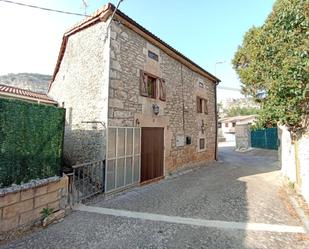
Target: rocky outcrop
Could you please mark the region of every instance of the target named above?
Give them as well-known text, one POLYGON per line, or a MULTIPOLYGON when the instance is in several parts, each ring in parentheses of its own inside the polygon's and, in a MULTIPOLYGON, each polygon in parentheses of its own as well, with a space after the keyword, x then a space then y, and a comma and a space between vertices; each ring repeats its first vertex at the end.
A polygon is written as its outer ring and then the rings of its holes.
POLYGON ((51 79, 51 75, 46 75, 34 73, 19 73, 17 74, 9 74, 0 76, 0 84, 21 88, 23 89, 46 94, 48 90, 48 86, 51 79))

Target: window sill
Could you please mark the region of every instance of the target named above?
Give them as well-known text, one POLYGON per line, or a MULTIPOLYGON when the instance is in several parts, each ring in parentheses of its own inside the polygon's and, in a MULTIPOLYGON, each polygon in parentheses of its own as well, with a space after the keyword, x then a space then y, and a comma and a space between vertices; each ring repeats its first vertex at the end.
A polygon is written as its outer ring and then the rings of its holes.
POLYGON ((198 149, 197 152, 199 153, 207 151, 207 148, 203 149, 198 149))

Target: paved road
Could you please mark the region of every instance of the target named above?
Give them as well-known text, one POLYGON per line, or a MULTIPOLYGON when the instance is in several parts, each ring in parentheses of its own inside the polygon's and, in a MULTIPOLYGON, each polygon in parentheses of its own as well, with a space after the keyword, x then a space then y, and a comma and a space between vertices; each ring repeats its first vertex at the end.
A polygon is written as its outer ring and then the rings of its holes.
POLYGON ((85 206, 80 207, 81 211, 75 211, 63 221, 48 228, 8 244, 2 248, 131 248, 276 248, 309 248, 309 241, 303 233, 302 224, 288 202, 279 184, 279 172, 277 165, 275 153, 271 151, 256 150, 244 153, 234 152, 231 147, 220 147, 220 161, 204 167, 188 170, 157 183, 137 188, 126 193, 105 199, 101 195, 85 206))

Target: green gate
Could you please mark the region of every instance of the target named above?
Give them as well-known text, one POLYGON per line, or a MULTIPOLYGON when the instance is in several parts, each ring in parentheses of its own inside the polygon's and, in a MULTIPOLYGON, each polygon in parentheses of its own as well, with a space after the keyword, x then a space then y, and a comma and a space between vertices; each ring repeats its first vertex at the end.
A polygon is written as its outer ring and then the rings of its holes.
POLYGON ((269 128, 265 129, 260 129, 251 131, 251 147, 276 150, 278 149, 278 137, 277 128, 269 128))

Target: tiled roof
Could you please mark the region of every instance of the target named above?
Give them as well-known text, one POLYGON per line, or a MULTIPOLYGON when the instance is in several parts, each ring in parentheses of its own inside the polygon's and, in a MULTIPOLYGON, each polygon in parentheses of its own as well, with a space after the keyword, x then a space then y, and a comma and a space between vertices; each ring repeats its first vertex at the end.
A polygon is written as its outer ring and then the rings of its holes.
POLYGON ((30 100, 38 102, 39 101, 40 102, 52 104, 57 104, 57 102, 50 98, 45 94, 33 92, 28 90, 21 89, 16 87, 9 86, 0 84, 0 95, 9 96, 24 99, 30 100))
MULTIPOLYGON (((64 55, 69 36, 74 34, 97 23, 101 21, 106 21, 112 14, 115 9, 115 5, 108 3, 101 8, 96 11, 92 16, 88 17, 75 25, 64 34, 58 57, 52 78, 49 88, 49 90, 53 81, 54 81, 60 67, 62 59, 64 55)), ((172 47, 163 41, 155 35, 140 25, 132 19, 119 10, 117 10, 115 17, 119 16, 135 27, 143 32, 148 35, 151 39, 156 41, 161 44, 166 48, 176 54, 178 57, 183 59, 198 69, 212 79, 213 82, 219 83, 220 81, 219 79, 198 65, 194 62, 172 47)))

